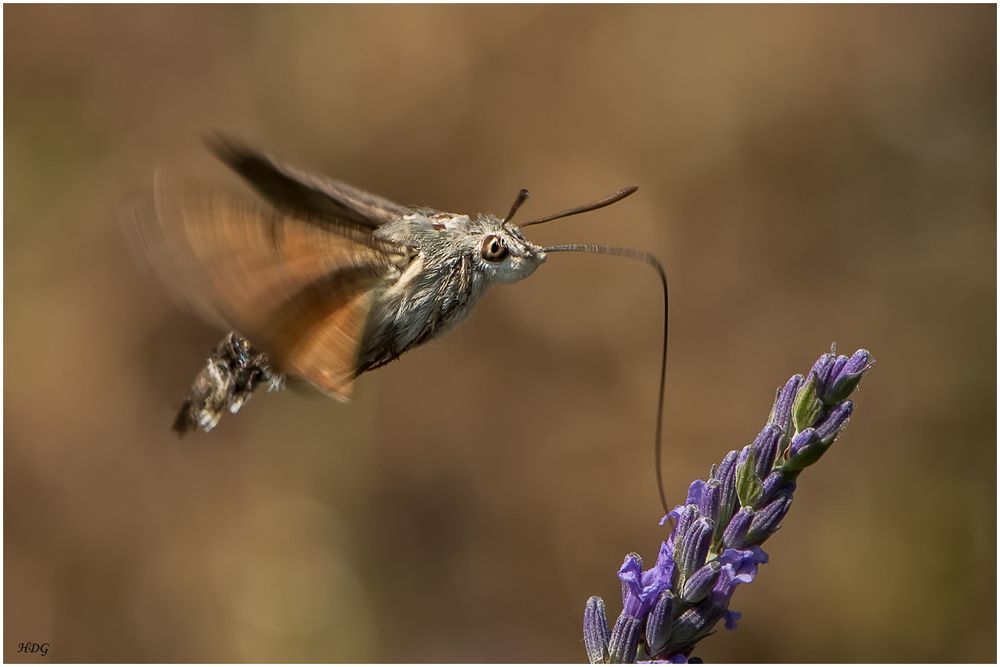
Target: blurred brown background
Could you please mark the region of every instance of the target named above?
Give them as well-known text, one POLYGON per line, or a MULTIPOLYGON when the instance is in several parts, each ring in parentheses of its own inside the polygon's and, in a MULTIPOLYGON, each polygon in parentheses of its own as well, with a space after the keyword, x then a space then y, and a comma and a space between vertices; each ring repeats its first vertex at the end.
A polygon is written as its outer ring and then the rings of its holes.
POLYGON ((16 661, 19 641, 51 642, 47 660, 582 661, 581 616, 586 597, 600 593, 619 612, 617 567, 632 549, 651 561, 663 536, 651 455, 661 314, 656 277, 640 265, 600 257, 556 256, 527 282, 494 289, 460 329, 361 379, 356 400, 346 407, 309 394, 262 395, 211 434, 178 441, 169 430, 172 413, 219 334, 178 310, 128 253, 115 220, 115 207, 159 166, 231 187, 237 183, 201 146, 211 128, 228 129, 294 161, 405 202, 458 211, 504 212, 522 185, 534 192, 523 216, 541 215, 637 182, 640 194, 608 210, 530 230, 539 242, 593 241, 650 249, 663 258, 672 280, 671 360, 667 395, 666 480, 672 502, 724 452, 749 442, 766 418, 774 388, 837 341, 844 352, 868 346, 879 361, 857 396, 858 412, 845 437, 803 480, 784 529, 767 546, 772 562, 733 598, 742 625, 704 641, 697 654, 709 661, 996 661, 996 152, 995 7, 518 6, 160 7, 6 6, 5 19, 4 659, 16 661))

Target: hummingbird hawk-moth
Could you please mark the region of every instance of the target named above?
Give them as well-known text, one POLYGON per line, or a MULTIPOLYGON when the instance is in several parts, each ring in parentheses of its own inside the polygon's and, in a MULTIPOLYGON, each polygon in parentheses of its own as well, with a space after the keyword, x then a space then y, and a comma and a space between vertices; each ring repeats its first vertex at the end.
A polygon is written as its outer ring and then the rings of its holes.
POLYGON ((666 276, 660 263, 650 253, 606 246, 579 244, 540 246, 525 238, 522 228, 611 205, 638 190, 630 186, 598 201, 518 224, 511 221, 529 193, 522 189, 504 218, 489 214, 468 215, 402 205, 331 178, 309 173, 261 151, 222 137, 209 141, 212 151, 259 193, 260 199, 237 198, 217 190, 174 181, 157 172, 151 192, 129 209, 128 224, 150 263, 172 291, 210 322, 229 332, 199 374, 173 425, 179 435, 194 428, 211 431, 224 411, 237 412, 260 382, 277 389, 285 376, 302 379, 329 396, 347 400, 357 376, 395 360, 409 350, 450 330, 467 316, 489 285, 515 282, 531 275, 553 253, 571 251, 621 256, 646 262, 658 271, 663 285, 665 316, 656 445, 660 440, 666 356, 666 276))

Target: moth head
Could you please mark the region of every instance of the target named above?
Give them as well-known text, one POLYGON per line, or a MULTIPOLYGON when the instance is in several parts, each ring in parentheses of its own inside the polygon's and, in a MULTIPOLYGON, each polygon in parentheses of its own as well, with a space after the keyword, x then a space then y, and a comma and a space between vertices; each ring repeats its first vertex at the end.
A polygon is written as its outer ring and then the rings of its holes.
POLYGON ((518 281, 530 275, 546 258, 546 248, 533 244, 524 237, 520 228, 578 214, 607 206, 632 194, 638 189, 633 186, 621 190, 605 198, 551 215, 514 225, 511 221, 529 195, 527 188, 520 190, 505 218, 500 220, 493 216, 482 216, 477 220, 481 233, 474 237, 478 245, 478 262, 483 272, 490 281, 510 283, 518 281))
POLYGON ((543 249, 527 240, 518 229, 492 216, 483 216, 482 232, 474 236, 476 261, 486 278, 492 282, 505 283, 513 283, 531 275, 546 257, 543 249))

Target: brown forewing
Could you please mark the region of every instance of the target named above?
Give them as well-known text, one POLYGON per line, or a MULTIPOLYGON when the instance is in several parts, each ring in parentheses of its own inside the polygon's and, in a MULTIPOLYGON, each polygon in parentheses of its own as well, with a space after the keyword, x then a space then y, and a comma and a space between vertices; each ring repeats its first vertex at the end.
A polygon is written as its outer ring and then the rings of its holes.
POLYGON ((240 175, 263 196, 277 206, 323 217, 331 217, 351 221, 372 229, 393 219, 411 213, 410 209, 377 195, 334 179, 305 171, 274 156, 222 135, 218 135, 208 141, 210 148, 219 158, 240 175))
POLYGON ((144 254, 177 298, 191 305, 207 320, 242 333, 257 347, 265 351, 280 371, 303 378, 324 392, 347 399, 357 369, 359 348, 375 295, 407 261, 407 248, 375 239, 368 230, 349 221, 311 220, 210 189, 173 183, 162 174, 157 174, 151 196, 130 209, 129 220, 144 254))

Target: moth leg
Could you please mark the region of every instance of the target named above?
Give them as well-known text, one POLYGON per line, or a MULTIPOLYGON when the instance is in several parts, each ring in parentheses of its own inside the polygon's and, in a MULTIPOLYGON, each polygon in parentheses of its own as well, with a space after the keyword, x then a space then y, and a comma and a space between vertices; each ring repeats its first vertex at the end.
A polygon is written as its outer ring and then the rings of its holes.
POLYGON ((227 410, 234 414, 240 410, 261 382, 266 382, 269 392, 283 386, 283 375, 274 371, 266 355, 255 350, 247 339, 235 332, 229 332, 208 358, 204 367, 195 378, 189 395, 182 404, 174 421, 173 430, 180 435, 197 428, 207 432, 213 429, 227 410))

